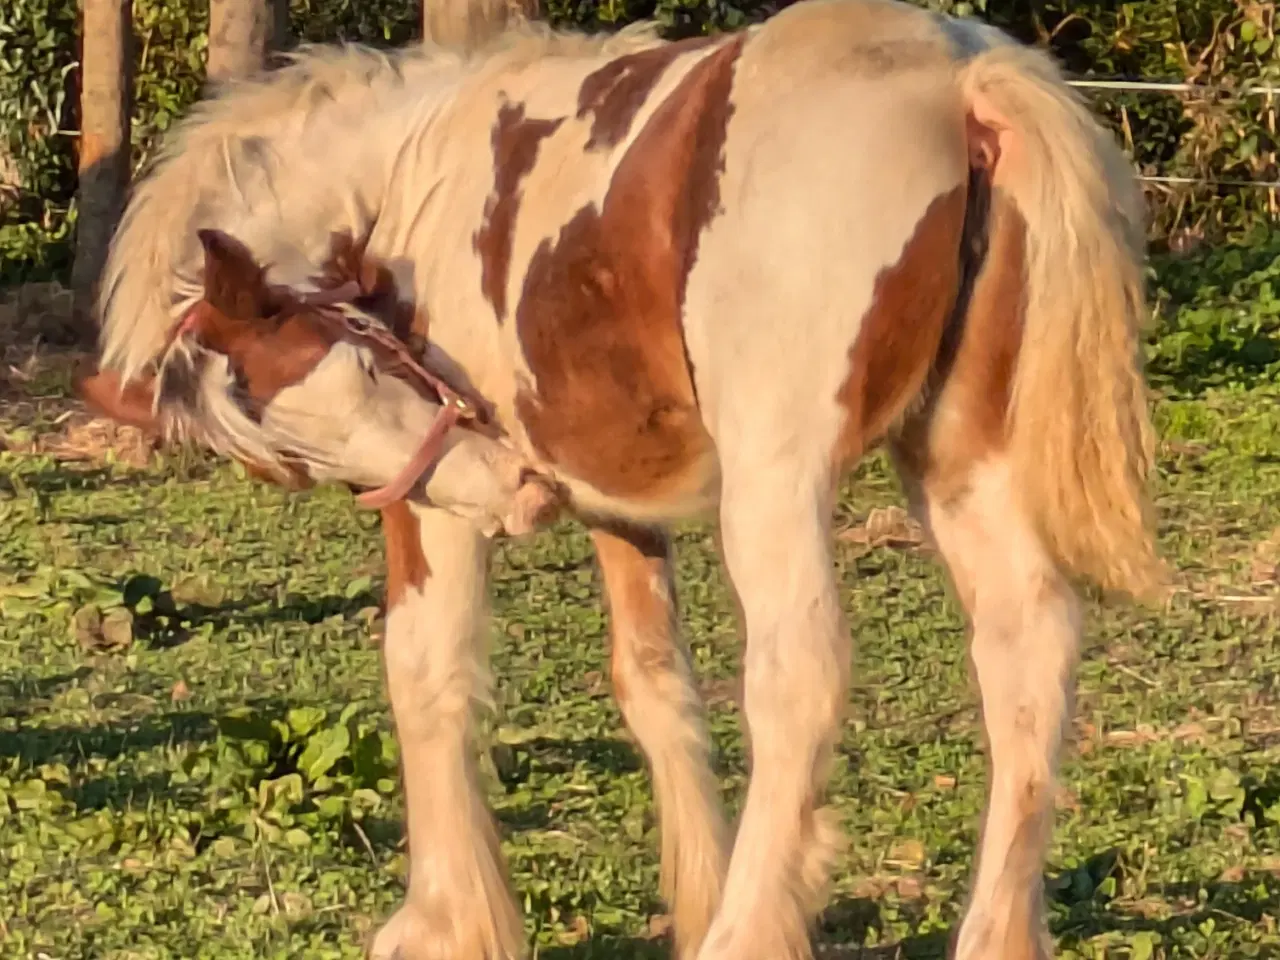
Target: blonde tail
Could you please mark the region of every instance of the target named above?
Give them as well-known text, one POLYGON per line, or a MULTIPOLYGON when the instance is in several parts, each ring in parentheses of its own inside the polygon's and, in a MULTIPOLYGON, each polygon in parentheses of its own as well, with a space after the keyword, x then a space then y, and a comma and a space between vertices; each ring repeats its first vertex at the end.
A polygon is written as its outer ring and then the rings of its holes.
POLYGON ((996 43, 961 65, 958 81, 973 124, 999 144, 992 174, 992 189, 1010 199, 1026 223, 1025 322, 1009 410, 1009 448, 1017 482, 1048 546, 1064 569, 1104 587, 1140 597, 1153 596, 1164 580, 1164 569, 1155 549, 1147 484, 1155 453, 1142 368, 1140 335, 1147 316, 1143 271, 1143 206, 1136 180, 1123 153, 1070 89, 1046 55, 1018 44, 996 43))

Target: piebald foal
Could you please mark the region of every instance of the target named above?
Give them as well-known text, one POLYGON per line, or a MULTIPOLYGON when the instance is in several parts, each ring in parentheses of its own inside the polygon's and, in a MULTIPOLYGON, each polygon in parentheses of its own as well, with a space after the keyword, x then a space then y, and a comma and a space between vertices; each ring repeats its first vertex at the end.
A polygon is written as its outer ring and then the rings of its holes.
MULTIPOLYGON (((129 382, 155 364, 198 285, 194 230, 211 225, 240 237, 280 283, 312 274, 333 228, 361 236, 431 322, 430 337, 494 406, 496 421, 559 483, 593 533, 611 608, 615 690, 630 728, 650 761, 661 822, 663 891, 674 915, 677 953, 687 960, 786 960, 810 957, 809 925, 823 902, 839 834, 821 801, 847 694, 851 647, 834 580, 829 526, 837 481, 872 447, 888 441, 914 505, 931 529, 972 626, 971 648, 990 752, 990 790, 970 902, 954 948, 959 960, 1028 960, 1050 956, 1040 890, 1059 742, 1070 707, 1080 616, 1073 578, 1140 595, 1159 582, 1145 483, 1153 450, 1137 341, 1144 310, 1141 197, 1125 158, 1044 57, 985 27, 888 0, 806 0, 748 31, 669 44, 639 30, 603 40, 514 27, 477 52, 319 49, 199 107, 133 197, 105 275, 103 365, 129 382), (718 510, 724 556, 745 622, 744 689, 753 776, 732 843, 711 774, 701 705, 675 620, 667 523, 705 508, 718 510)), ((495 960, 522 955, 525 939, 470 753, 471 701, 485 694, 486 540, 464 519, 411 502, 387 516, 390 610, 385 648, 390 698, 402 749, 411 860, 407 900, 371 945, 378 960, 495 960)), ((192 398, 176 390, 171 401, 200 416, 192 398)))

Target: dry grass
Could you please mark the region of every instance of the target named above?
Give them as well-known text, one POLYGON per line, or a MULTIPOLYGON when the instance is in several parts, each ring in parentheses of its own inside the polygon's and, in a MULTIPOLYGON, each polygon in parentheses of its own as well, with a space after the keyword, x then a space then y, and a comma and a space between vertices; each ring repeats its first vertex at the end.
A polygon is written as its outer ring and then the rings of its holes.
POLYGON ((92 342, 76 319, 72 291, 57 282, 28 284, 0 291, 0 449, 29 454, 46 454, 62 461, 101 463, 110 459, 136 466, 147 465, 156 443, 135 428, 121 426, 88 413, 73 391, 75 373, 93 360, 92 342))

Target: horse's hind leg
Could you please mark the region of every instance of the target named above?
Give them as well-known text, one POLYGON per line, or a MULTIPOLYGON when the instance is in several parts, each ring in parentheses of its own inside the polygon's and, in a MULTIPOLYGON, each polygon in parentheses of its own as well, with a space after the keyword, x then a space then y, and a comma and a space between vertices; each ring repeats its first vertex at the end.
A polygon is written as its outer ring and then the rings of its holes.
POLYGON ((1042 869, 1053 818, 1057 754, 1072 700, 1080 623, 1077 598, 1044 549, 1033 524, 1019 508, 1019 492, 1013 485, 1007 463, 997 454, 990 459, 958 469, 937 458, 899 456, 899 466, 946 563, 971 625, 971 664, 980 692, 989 759, 989 794, 970 902, 956 942, 955 960, 1042 960, 1053 955, 1042 917, 1042 869), (913 467, 928 460, 928 468, 913 467))
POLYGON ((479 789, 471 734, 473 702, 485 695, 488 677, 482 634, 487 574, 487 544, 472 525, 441 510, 412 507, 400 502, 383 512, 388 564, 388 608, 384 654, 388 688, 402 759, 410 865, 406 903, 377 934, 370 948, 371 960, 511 960, 524 952, 523 924, 508 889, 495 826, 479 789))
POLYGON ((726 565, 745 621, 744 706, 750 745, 751 779, 732 854, 722 904, 700 956, 704 960, 786 960, 810 957, 809 922, 824 903, 827 879, 841 833, 831 814, 820 807, 845 701, 852 645, 838 602, 829 532, 832 504, 831 465, 825 456, 762 459, 722 444, 721 532, 726 565))
POLYGON ((677 956, 692 959, 703 940, 720 899, 727 854, 727 835, 716 783, 709 764, 709 738, 687 648, 678 632, 669 538, 658 531, 630 527, 593 530, 592 535, 602 572, 610 610, 614 693, 630 730, 647 756, 652 773, 656 803, 661 819, 662 849, 662 892, 673 915, 677 956))

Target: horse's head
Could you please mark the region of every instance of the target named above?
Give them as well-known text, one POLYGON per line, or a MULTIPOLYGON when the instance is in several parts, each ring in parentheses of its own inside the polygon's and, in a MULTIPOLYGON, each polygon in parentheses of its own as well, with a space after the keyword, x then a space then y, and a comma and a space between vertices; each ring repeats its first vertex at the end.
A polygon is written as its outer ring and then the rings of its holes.
MULTIPOLYGON (((400 344, 412 315, 400 301, 389 269, 366 256, 362 245, 345 236, 335 237, 332 257, 310 291, 269 285, 263 268, 243 245, 225 233, 200 231, 205 257, 203 297, 186 311, 155 371, 148 379, 122 384, 114 371, 100 371, 80 381, 81 394, 91 405, 112 418, 149 429, 171 439, 194 439, 237 459, 257 475, 296 488, 329 481, 404 496, 422 475, 434 467, 430 498, 442 506, 489 515, 522 485, 524 464, 510 449, 469 429, 443 430, 465 411, 486 420, 479 403, 461 404, 419 367, 400 344)), ((384 493, 367 501, 379 506, 391 496, 384 493)))

